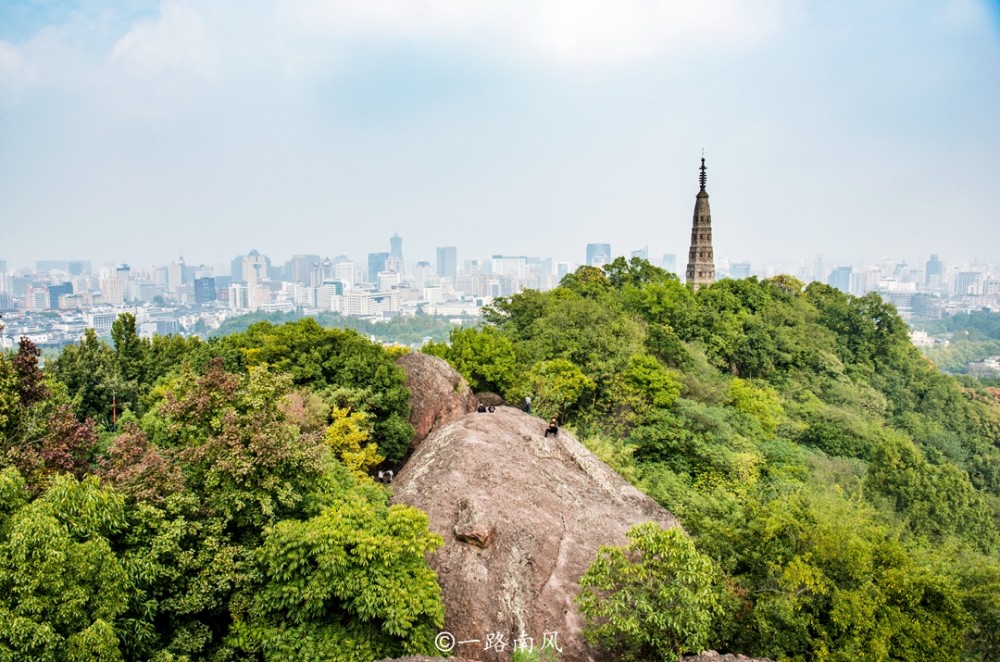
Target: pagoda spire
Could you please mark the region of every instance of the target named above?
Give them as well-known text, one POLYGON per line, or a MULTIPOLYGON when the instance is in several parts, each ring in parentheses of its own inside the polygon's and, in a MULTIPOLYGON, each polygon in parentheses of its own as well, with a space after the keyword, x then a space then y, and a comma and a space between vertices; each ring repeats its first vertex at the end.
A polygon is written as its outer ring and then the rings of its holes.
POLYGON ((704 152, 702 154, 699 179, 700 189, 696 197, 696 202, 694 210, 689 258, 686 271, 686 282, 695 289, 712 284, 715 280, 714 252, 712 246, 711 214, 706 186, 707 180, 704 152))

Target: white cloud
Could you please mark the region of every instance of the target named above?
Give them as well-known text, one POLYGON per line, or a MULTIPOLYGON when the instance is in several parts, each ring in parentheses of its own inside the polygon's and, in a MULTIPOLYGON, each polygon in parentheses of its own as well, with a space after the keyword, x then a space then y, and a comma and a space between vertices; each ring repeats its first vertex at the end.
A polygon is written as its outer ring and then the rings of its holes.
POLYGON ((217 74, 219 59, 218 50, 200 13, 193 7, 175 0, 164 0, 160 7, 160 15, 157 20, 139 23, 117 41, 114 46, 109 61, 110 67, 121 67, 137 76, 154 76, 174 72, 192 73, 204 77, 213 77, 217 74))
POLYGON ((20 74, 22 70, 24 62, 23 56, 18 48, 6 41, 0 40, 0 76, 16 76, 20 74))
POLYGON ((518 0, 474 2, 467 0, 289 0, 278 7, 288 25, 301 32, 346 36, 369 34, 498 42, 505 47, 513 45, 529 54, 564 64, 630 60, 693 46, 727 50, 763 39, 777 31, 791 3, 780 0, 765 0, 753 3, 734 0, 518 0))

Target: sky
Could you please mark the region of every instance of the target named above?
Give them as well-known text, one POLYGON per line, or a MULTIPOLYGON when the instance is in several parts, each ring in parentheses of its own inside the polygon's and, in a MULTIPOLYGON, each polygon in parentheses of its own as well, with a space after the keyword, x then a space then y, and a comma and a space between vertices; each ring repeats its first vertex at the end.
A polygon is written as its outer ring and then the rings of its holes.
POLYGON ((435 261, 435 246, 457 246, 459 261, 505 253, 583 262, 587 243, 611 243, 615 255, 647 247, 651 258, 674 252, 685 261, 702 152, 706 158, 716 257, 755 262, 821 255, 831 264, 902 258, 921 265, 932 252, 947 260, 1000 260, 1000 2, 980 0, 318 0, 0 0, 0 260, 26 267, 41 259, 74 259, 154 265, 183 256, 188 264, 220 264, 256 248, 279 264, 298 253, 353 257, 389 250, 389 236, 401 235, 405 261, 435 261))

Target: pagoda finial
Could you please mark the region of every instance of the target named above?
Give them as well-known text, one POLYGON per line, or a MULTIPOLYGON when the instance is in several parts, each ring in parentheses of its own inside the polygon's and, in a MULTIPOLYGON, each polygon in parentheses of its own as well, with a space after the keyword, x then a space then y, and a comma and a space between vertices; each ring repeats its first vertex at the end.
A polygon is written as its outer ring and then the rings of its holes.
POLYGON ((700 172, 700 187, 701 191, 705 191, 706 187, 706 170, 704 152, 703 148, 702 153, 700 172))

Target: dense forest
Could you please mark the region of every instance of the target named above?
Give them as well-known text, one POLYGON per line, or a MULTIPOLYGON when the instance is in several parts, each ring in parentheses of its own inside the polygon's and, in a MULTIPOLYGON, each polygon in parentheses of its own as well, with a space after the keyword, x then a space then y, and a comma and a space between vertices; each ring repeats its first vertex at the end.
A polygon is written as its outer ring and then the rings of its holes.
POLYGON ((709 647, 787 660, 1000 659, 1000 389, 961 384, 938 370, 910 344, 904 321, 874 293, 857 298, 816 282, 806 286, 792 278, 725 280, 694 292, 646 261, 618 259, 603 269, 582 267, 551 292, 527 292, 495 302, 482 329, 454 329, 449 342, 425 348, 451 362, 477 390, 498 392, 512 402, 529 395, 540 416, 557 416, 616 470, 677 515, 695 542, 697 558, 668 540, 637 531, 627 558, 686 559, 679 567, 702 588, 716 586, 715 597, 662 602, 664 594, 634 583, 635 577, 657 577, 642 563, 629 565, 622 554, 606 553, 584 583, 618 595, 594 603, 595 591, 585 591, 581 609, 595 617, 594 639, 618 652, 620 659, 658 659, 664 650, 709 647), (664 608, 685 606, 692 637, 677 639, 678 624, 663 621, 664 608))
POLYGON ((429 529, 425 513, 388 503, 387 490, 367 477, 373 466, 402 457, 412 436, 405 376, 390 353, 353 332, 323 329, 310 319, 275 327, 264 321, 244 332, 209 342, 175 337, 138 338, 133 317, 125 313, 114 324, 111 345, 89 333, 40 370, 38 349, 23 338, 16 354, 0 358, 0 660, 141 660, 236 659, 363 660, 434 651, 433 638, 444 621, 439 583, 424 556, 442 543, 429 529))
MULTIPOLYGON (((874 294, 856 298, 815 282, 807 286, 790 277, 722 281, 694 292, 647 261, 619 259, 602 269, 582 267, 549 293, 529 291, 494 302, 479 328, 457 328, 424 349, 450 361, 477 391, 492 391, 515 403, 531 396, 533 413, 555 417, 623 476, 678 516, 688 536, 644 526, 632 531, 627 549, 603 549, 583 579, 579 604, 593 640, 624 660, 670 659, 676 652, 710 648, 787 660, 1000 660, 1000 390, 944 375, 912 346, 897 312, 874 294)), ((433 637, 444 621, 441 593, 425 554, 441 545, 422 512, 388 503, 388 490, 369 478, 374 469, 403 461, 412 432, 405 378, 391 351, 349 330, 325 328, 309 318, 278 325, 265 320, 212 340, 138 336, 128 313, 115 322, 110 343, 91 333, 40 367, 38 349, 26 340, 0 363, 0 660, 237 659, 370 660, 434 651, 433 637)))

